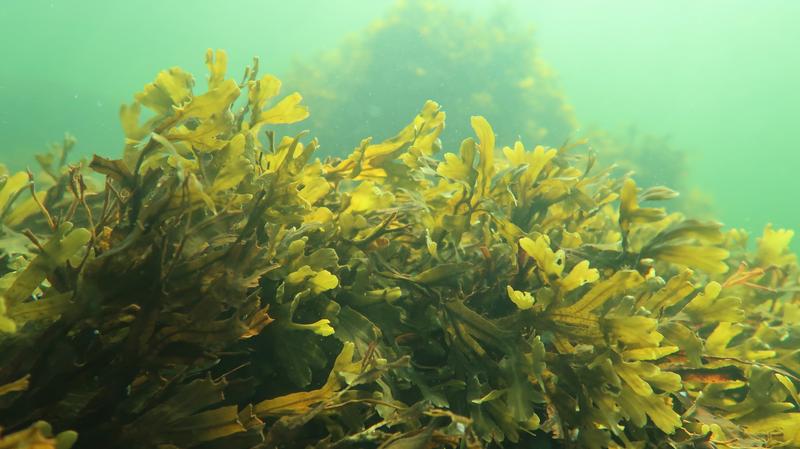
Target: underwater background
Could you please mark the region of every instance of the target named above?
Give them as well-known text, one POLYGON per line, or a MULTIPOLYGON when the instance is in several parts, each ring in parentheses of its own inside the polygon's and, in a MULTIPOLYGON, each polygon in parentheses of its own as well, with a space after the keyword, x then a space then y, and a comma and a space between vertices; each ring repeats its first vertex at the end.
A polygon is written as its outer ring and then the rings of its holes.
MULTIPOLYGON (((796 134, 800 113, 800 3, 791 0, 659 1, 654 2, 581 0, 558 2, 508 1, 497 7, 498 2, 470 0, 447 3, 454 11, 476 17, 490 17, 496 9, 511 9, 521 34, 531 25, 540 56, 553 72, 554 81, 580 124, 575 131, 554 137, 553 146, 591 127, 626 135, 631 132, 665 138, 670 148, 686 159, 673 170, 684 172, 688 185, 674 186, 685 195, 694 188, 703 198, 703 206, 729 227, 741 227, 756 234, 766 223, 796 229, 800 223, 800 210, 795 199, 800 186, 800 146, 796 134)), ((396 6, 391 0, 321 2, 306 0, 288 2, 243 0, 226 3, 207 1, 111 1, 5 0, 0 3, 0 28, 5 48, 0 71, 0 159, 15 169, 30 163, 32 154, 69 132, 78 138, 77 154, 119 154, 123 139, 116 110, 163 67, 179 66, 196 73, 202 72, 202 55, 206 48, 226 48, 232 67, 243 67, 254 56, 260 57, 262 69, 294 84, 297 64, 315 66, 321 55, 349 40, 362 38, 396 6)), ((415 107, 374 118, 367 128, 385 126, 395 131, 430 95, 426 92, 408 101, 415 107)), ((397 72, 404 55, 389 51, 370 62, 378 72, 397 72)), ((470 114, 484 114, 498 127, 512 111, 473 110, 470 114)), ((451 72, 447 90, 457 93, 469 74, 451 72)), ((356 139, 340 151, 321 138, 323 152, 346 154, 359 143, 356 139)), ((468 118, 449 115, 448 128, 468 129, 468 118)), ((510 66, 520 63, 512 51, 497 60, 510 66)), ((315 99, 300 88, 311 107, 313 129, 315 99)), ((436 96, 432 97, 450 114, 447 100, 436 96)), ((336 79, 323 65, 314 69, 336 79)), ((667 183, 671 179, 659 180, 655 170, 652 183, 667 183)), ((652 156, 658 158, 659 145, 652 145, 652 156)), ((507 143, 517 136, 502 136, 497 137, 507 143)), ((454 152, 456 143, 444 148, 454 152)), ((464 132, 452 132, 459 140, 464 132)))
POLYGON ((682 449, 800 447, 800 275, 796 194, 799 43, 798 2, 461 1, 451 0, 322 1, 0 1, 0 26, 5 50, 0 66, 0 449, 77 449, 101 447, 177 449, 516 449, 682 449))

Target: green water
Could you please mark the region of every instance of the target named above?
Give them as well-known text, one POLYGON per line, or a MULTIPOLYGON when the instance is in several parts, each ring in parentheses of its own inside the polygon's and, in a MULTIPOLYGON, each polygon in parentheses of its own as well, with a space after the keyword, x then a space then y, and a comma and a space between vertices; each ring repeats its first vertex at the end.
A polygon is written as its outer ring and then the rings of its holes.
MULTIPOLYGON (((800 116, 800 2, 788 0, 664 1, 587 1, 511 2, 521 20, 535 24, 542 57, 557 71, 561 84, 581 123, 611 129, 633 126, 646 132, 668 135, 674 145, 688 154, 692 182, 713 197, 715 214, 729 226, 743 227, 757 233, 767 221, 781 227, 800 228, 800 210, 795 199, 800 189, 800 145, 795 135, 800 116)), ((245 0, 228 2, 196 1, 3 0, 0 4, 0 35, 4 44, 0 72, 0 160, 15 168, 29 163, 31 155, 68 131, 77 136, 82 154, 117 152, 122 139, 117 117, 118 104, 126 101, 161 69, 177 65, 199 75, 205 72, 201 60, 206 47, 227 49, 232 71, 245 66, 252 56, 259 56, 266 70, 284 78, 295 60, 312 61, 316 53, 335 47, 347 36, 356 33, 384 15, 393 2, 384 0, 328 2, 305 0, 286 2, 245 0)), ((458 8, 480 15, 489 11, 492 1, 458 1, 458 8)))

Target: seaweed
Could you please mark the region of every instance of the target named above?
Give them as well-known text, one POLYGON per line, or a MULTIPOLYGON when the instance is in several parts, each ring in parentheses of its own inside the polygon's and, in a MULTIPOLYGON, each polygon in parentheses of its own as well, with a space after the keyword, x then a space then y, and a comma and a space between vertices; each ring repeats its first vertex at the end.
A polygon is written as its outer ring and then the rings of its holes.
POLYGON ((393 135, 395 125, 417 110, 419 102, 432 97, 446 106, 450 119, 448 129, 439 137, 446 147, 458 146, 461 138, 469 132, 469 117, 478 110, 491 121, 500 141, 511 146, 517 140, 558 147, 567 140, 589 139, 585 151, 595 152, 601 165, 615 165, 617 177, 634 171, 638 183, 646 187, 668 185, 683 194, 672 203, 672 208, 709 220, 713 204, 688 176, 691 167, 686 149, 678 149, 668 138, 639 131, 632 126, 622 132, 613 132, 588 126, 577 119, 575 109, 558 81, 557 73, 541 54, 534 27, 519 19, 520 14, 508 5, 497 7, 490 13, 465 12, 447 2, 438 0, 398 0, 385 16, 356 32, 336 48, 295 63, 290 78, 293 86, 303 92, 314 114, 308 120, 322 143, 320 151, 325 155, 346 156, 367 134, 383 138, 393 135))
POLYGON ((347 158, 315 158, 318 142, 306 132, 279 137, 280 128, 309 116, 298 92, 280 98, 280 82, 272 75, 259 76, 256 60, 239 83, 227 77, 225 52, 207 52, 208 90, 196 95, 193 77, 177 67, 162 72, 120 112, 126 139, 121 159, 95 156, 90 163, 67 164, 67 157, 38 160, 53 179, 26 173, 7 176, 0 191, 4 234, 30 242, 3 246, 4 275, 0 283, 0 424, 0 447, 318 448, 551 447, 771 447, 800 445, 798 327, 800 300, 796 259, 787 248, 793 233, 768 227, 751 253, 745 233, 653 206, 676 196, 666 187, 639 188, 634 180, 597 167, 580 145, 499 147, 489 121, 477 115, 470 120, 474 135, 440 158, 445 112, 432 100, 392 138, 376 143, 367 137, 347 158))

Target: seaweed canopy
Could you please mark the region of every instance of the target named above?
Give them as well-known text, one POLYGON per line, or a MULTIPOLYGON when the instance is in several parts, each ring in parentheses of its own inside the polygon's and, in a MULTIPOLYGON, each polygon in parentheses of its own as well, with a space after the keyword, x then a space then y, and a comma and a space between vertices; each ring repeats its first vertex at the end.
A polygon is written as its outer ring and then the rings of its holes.
POLYGON ((463 136, 469 133, 468 118, 478 110, 495 123, 497 134, 511 142, 517 135, 528 141, 557 145, 563 142, 577 126, 572 110, 565 100, 554 72, 541 58, 531 29, 516 22, 512 11, 503 9, 488 17, 475 17, 439 0, 410 0, 397 2, 387 15, 359 32, 336 49, 297 65, 290 82, 305 95, 314 114, 310 121, 322 143, 325 154, 340 156, 348 153, 364 136, 372 135, 382 139, 393 135, 396 126, 414 113, 426 98, 433 98, 445 105, 452 120, 442 139, 446 146, 457 146, 463 136))
MULTIPOLYGON (((417 110, 422 99, 433 98, 445 105, 449 116, 448 129, 441 137, 446 147, 457 147, 461 138, 469 133, 469 117, 478 110, 493 123, 494 130, 504 143, 513 144, 514 139, 558 146, 578 134, 580 126, 558 82, 556 74, 542 58, 530 27, 519 24, 511 9, 499 9, 491 16, 479 17, 460 11, 439 0, 400 0, 387 15, 338 47, 296 67, 290 82, 305 94, 314 113, 309 122, 322 142, 322 151, 328 155, 343 156, 365 136, 389 137, 394 133, 396 124, 417 110)), ((603 165, 615 164, 623 172, 634 171, 642 186, 667 185, 684 193, 672 206, 707 218, 708 202, 687 177, 688 165, 685 153, 677 149, 665 138, 646 134, 606 132, 596 128, 584 133, 603 165)))
POLYGON ((209 90, 195 96, 192 77, 176 68, 162 72, 121 113, 126 133, 125 155, 118 161, 95 156, 89 169, 105 177, 104 188, 91 189, 80 166, 63 166, 42 199, 31 199, 31 177, 7 176, 0 191, 6 233, 13 236, 22 228, 31 244, 6 248, 2 282, 0 396, 1 447, 66 447, 255 448, 358 448, 527 447, 539 443, 563 448, 800 446, 797 328, 800 307, 796 259, 786 250, 792 233, 767 227, 754 255, 745 251, 747 237, 740 231, 722 232, 718 223, 687 219, 649 204, 675 196, 667 187, 639 189, 633 179, 616 179, 572 147, 498 147, 490 123, 478 115, 469 121, 474 133, 456 150, 435 158, 445 116, 433 101, 393 138, 375 144, 367 138, 347 159, 325 162, 312 158, 317 142, 300 135, 278 138, 275 128, 307 116, 298 93, 280 97, 278 80, 249 67, 241 84, 226 78, 225 54, 208 52, 209 90), (153 117, 141 124, 140 107, 152 109, 153 117))

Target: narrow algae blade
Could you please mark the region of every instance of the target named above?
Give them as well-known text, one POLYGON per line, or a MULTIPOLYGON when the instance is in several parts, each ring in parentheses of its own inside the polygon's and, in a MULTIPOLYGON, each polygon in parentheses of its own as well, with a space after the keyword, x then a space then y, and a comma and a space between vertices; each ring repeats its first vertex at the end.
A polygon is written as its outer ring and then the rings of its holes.
POLYGON ((638 191, 635 181, 630 178, 626 178, 623 184, 620 195, 619 223, 624 233, 630 232, 632 224, 647 223, 657 221, 663 219, 666 215, 664 209, 658 208, 643 208, 639 206, 639 202, 637 197, 638 191))
POLYGON ((29 183, 29 178, 27 174, 23 172, 19 172, 7 178, 0 188, 0 218, 4 218, 11 210, 11 204, 16 197, 29 183))
POLYGON ((488 121, 483 116, 473 116, 471 119, 471 124, 475 133, 478 138, 479 157, 478 172, 479 192, 482 196, 488 194, 490 183, 495 171, 494 161, 495 141, 495 135, 488 121))
POLYGON ((353 362, 354 344, 346 343, 336 359, 326 382, 321 388, 307 392, 298 392, 272 399, 262 401, 254 406, 254 413, 259 416, 275 416, 304 414, 310 412, 312 408, 324 402, 332 399, 343 386, 340 376, 340 372, 347 370, 353 362))
POLYGON ((87 244, 91 238, 91 233, 87 229, 81 228, 73 229, 72 223, 64 223, 59 228, 55 236, 44 245, 42 253, 36 256, 21 273, 17 275, 11 287, 2 294, 6 301, 7 307, 11 310, 32 294, 52 271, 61 266, 70 258, 87 244))
POLYGON ((28 375, 9 383, 0 386, 0 396, 15 392, 27 390, 29 386, 30 382, 30 375, 28 375))
POLYGON ((207 49, 206 54, 206 62, 209 72, 208 81, 209 89, 216 89, 224 81, 227 68, 227 53, 223 50, 216 50, 216 52, 211 49, 207 49))

